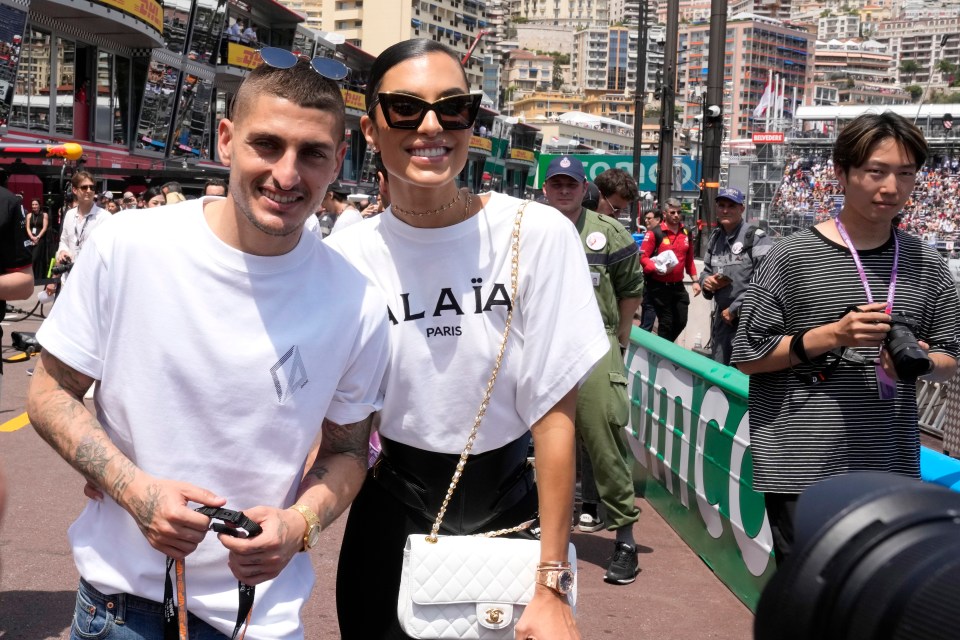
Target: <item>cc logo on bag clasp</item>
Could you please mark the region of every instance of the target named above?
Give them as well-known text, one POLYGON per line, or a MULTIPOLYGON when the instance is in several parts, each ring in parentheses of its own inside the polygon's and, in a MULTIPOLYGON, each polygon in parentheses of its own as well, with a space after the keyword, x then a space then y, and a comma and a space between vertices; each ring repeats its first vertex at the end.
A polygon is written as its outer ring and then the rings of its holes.
POLYGON ((502 618, 504 613, 503 610, 496 608, 493 608, 486 610, 486 622, 489 624, 498 624, 502 622, 502 618))

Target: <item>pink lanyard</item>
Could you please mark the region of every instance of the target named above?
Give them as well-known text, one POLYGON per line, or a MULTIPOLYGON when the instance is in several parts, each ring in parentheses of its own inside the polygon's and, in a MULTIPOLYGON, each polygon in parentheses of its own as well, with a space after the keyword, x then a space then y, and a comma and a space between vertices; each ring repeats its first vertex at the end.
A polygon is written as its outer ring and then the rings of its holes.
MULTIPOLYGON (((857 268, 859 276, 865 290, 868 302, 873 303, 874 301, 868 281, 858 253, 848 235, 838 216, 834 220, 838 231, 850 252, 857 268)), ((889 314, 892 309, 894 298, 898 273, 899 253, 899 240, 895 229, 892 230, 895 250, 890 283, 888 289, 885 312, 889 314)))

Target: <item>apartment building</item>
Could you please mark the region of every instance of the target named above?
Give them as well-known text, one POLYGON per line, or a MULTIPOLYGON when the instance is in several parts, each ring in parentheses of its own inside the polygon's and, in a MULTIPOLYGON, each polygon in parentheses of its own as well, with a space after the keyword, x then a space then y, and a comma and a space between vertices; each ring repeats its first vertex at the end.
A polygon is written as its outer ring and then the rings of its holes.
MULTIPOLYGON (((307 14, 311 25, 324 31, 334 32, 346 39, 347 44, 363 50, 375 56, 394 43, 411 38, 429 38, 447 45, 462 55, 466 54, 482 31, 484 36, 494 30, 486 15, 486 2, 474 0, 296 0, 299 11, 307 14)), ((483 60, 486 44, 482 39, 474 49, 466 68, 471 86, 480 87, 483 81, 483 60)))
POLYGON ((609 0, 506 0, 506 8, 513 20, 573 28, 597 26, 601 27, 606 26, 610 23, 609 0))
MULTIPOLYGON (((727 25, 724 70, 724 120, 728 138, 747 138, 752 131, 762 129, 764 123, 755 119, 753 113, 767 85, 769 73, 779 74, 786 79, 786 88, 783 99, 791 102, 795 90, 799 102, 803 99, 811 50, 814 40, 808 33, 778 20, 745 14, 728 18, 727 25)), ((701 97, 705 93, 709 52, 709 24, 679 25, 679 49, 682 53, 678 66, 677 103, 683 110, 683 126, 688 129, 696 128, 697 118, 702 110, 701 97)))
POLYGON ((635 75, 637 42, 636 31, 621 26, 602 29, 593 28, 577 31, 574 35, 574 54, 571 59, 573 84, 583 90, 599 90, 623 92, 628 88, 628 68, 632 67, 634 71, 631 76, 635 75))
POLYGON ((526 50, 517 50, 509 53, 504 63, 503 74, 509 87, 519 94, 525 94, 540 91, 548 91, 552 89, 552 82, 554 70, 554 60, 551 56, 543 55, 538 55, 526 50))
POLYGON ((948 61, 955 65, 960 64, 960 17, 951 17, 922 20, 908 20, 904 19, 892 20, 880 23, 874 35, 874 39, 888 46, 893 60, 889 73, 901 86, 914 85, 929 86, 933 89, 943 89, 947 87, 951 75, 941 70, 939 62, 948 61))
POLYGON ((898 86, 888 71, 895 60, 886 45, 873 40, 863 41, 854 40, 844 41, 834 39, 826 42, 817 40, 811 62, 810 75, 815 98, 813 104, 823 105, 850 104, 904 104, 910 102, 911 96, 898 86), (828 91, 828 87, 835 91, 828 91))

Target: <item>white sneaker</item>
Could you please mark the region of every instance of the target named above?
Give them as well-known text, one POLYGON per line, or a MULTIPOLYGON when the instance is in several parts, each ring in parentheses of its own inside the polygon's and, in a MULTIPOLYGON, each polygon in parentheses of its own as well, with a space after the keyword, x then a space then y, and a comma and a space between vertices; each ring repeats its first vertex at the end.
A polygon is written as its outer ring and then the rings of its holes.
POLYGON ((579 518, 578 528, 582 532, 595 532, 605 527, 604 523, 596 517, 586 513, 582 513, 579 518))

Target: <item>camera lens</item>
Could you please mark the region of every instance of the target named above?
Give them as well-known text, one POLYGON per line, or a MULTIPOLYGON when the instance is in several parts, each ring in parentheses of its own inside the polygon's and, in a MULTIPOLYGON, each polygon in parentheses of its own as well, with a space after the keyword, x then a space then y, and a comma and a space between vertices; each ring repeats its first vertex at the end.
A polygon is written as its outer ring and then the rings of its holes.
POLYGON ((755 621, 755 640, 862 640, 901 639, 946 640, 956 638, 960 622, 960 610, 955 606, 960 599, 960 494, 941 487, 886 473, 854 473, 828 479, 809 488, 801 496, 796 509, 796 551, 780 568, 761 596, 755 621))
POLYGON ((891 318, 891 328, 887 335, 885 343, 894 365, 898 377, 905 382, 913 382, 921 375, 928 373, 932 367, 932 362, 927 354, 919 345, 912 331, 913 322, 907 317, 894 314, 891 318))

